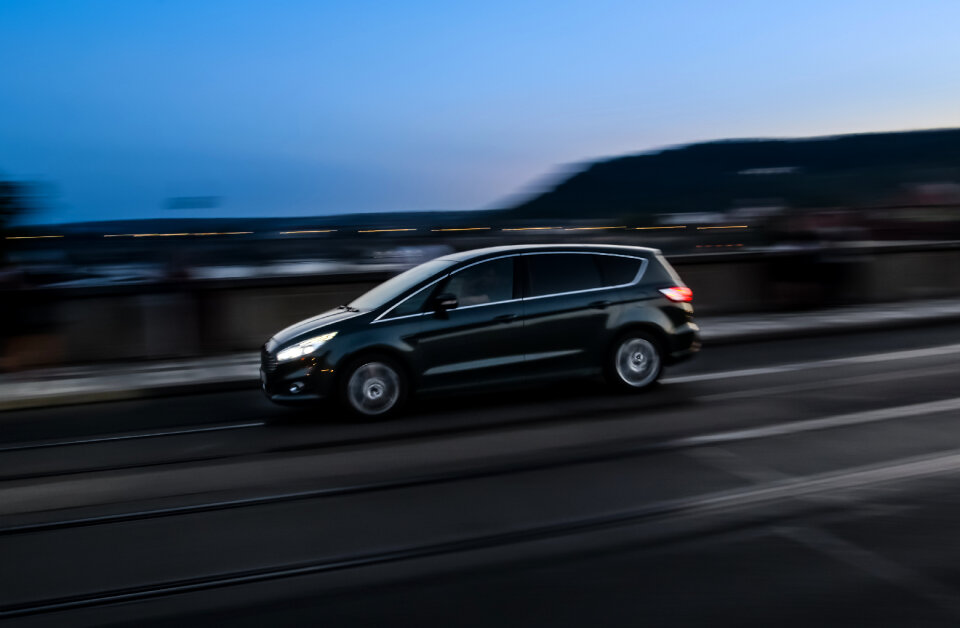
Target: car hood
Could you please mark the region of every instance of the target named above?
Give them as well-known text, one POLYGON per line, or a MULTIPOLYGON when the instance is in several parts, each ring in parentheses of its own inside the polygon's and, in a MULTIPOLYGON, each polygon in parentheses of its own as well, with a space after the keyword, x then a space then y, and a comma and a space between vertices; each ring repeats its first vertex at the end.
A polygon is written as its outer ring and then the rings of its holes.
POLYGON ((349 311, 337 308, 296 323, 276 333, 268 342, 267 350, 272 350, 279 346, 286 344, 314 331, 318 331, 336 323, 362 315, 364 312, 349 311))

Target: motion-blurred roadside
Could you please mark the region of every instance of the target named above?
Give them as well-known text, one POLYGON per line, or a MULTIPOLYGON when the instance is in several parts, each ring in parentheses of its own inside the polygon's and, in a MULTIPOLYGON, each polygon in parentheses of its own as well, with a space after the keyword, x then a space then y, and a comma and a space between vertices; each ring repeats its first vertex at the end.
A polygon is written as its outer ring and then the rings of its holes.
POLYGON ((37 192, 41 187, 20 183, 2 183, 3 263, 1 272, 3 369, 108 361, 209 356, 255 350, 272 331, 350 300, 399 271, 452 251, 521 243, 612 243, 661 248, 694 291, 696 312, 707 315, 802 310, 960 296, 960 130, 941 130, 810 139, 714 142, 597 162, 508 209, 473 211, 395 212, 275 218, 166 218, 30 226, 31 208, 54 201, 37 192))

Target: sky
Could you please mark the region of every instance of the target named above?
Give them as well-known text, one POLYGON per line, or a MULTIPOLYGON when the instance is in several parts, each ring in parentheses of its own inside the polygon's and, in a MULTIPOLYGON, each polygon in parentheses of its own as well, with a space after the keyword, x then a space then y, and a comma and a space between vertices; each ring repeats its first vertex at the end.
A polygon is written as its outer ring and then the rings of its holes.
POLYGON ((0 177, 44 183, 45 206, 29 223, 148 217, 309 215, 343 212, 499 208, 538 191, 590 160, 703 140, 737 137, 786 137, 960 126, 960 3, 946 0, 645 1, 387 0, 0 0, 0 177), (168 209, 169 198, 218 196, 218 208, 168 209))

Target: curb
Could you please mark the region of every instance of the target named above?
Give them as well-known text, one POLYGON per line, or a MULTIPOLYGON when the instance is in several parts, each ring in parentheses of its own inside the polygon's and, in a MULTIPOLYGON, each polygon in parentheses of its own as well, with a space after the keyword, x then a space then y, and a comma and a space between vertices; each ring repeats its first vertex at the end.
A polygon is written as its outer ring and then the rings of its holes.
POLYGON ((904 329, 960 321, 960 311, 930 315, 861 321, 836 322, 828 325, 812 325, 808 326, 798 325, 779 327, 760 328, 735 332, 718 332, 710 333, 709 329, 702 332, 702 341, 705 346, 719 346, 743 342, 757 342, 769 340, 817 337, 825 337, 853 333, 869 332, 884 329, 904 329))
MULTIPOLYGON (((733 331, 722 331, 724 324, 733 327, 733 323, 718 323, 721 331, 711 332, 709 327, 701 333, 704 346, 721 346, 744 342, 759 342, 768 340, 817 337, 874 331, 880 329, 902 329, 955 321, 960 321, 960 312, 946 312, 931 315, 882 318, 871 320, 840 320, 827 324, 821 323, 805 325, 772 324, 733 331)), ((255 376, 200 382, 192 381, 154 386, 55 393, 10 399, 0 399, 0 412, 127 400, 256 389, 258 385, 255 376)), ((736 326, 747 327, 742 323, 736 326)))
POLYGON ((146 387, 106 390, 82 391, 6 400, 0 400, 0 412, 7 411, 39 409, 82 404, 88 404, 160 397, 234 391, 247 389, 252 390, 257 389, 257 380, 253 379, 232 379, 213 382, 173 384, 155 387, 146 387))

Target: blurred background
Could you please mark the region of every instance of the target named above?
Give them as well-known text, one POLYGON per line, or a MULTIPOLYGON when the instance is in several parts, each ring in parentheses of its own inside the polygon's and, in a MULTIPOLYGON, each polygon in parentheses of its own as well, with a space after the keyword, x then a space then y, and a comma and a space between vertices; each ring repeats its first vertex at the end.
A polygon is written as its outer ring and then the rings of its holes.
POLYGON ((721 12, 703 1, 653 9, 629 3, 496 3, 470 8, 423 2, 389 8, 365 3, 286 2, 271 10, 254 3, 168 1, 59 6, 42 2, 6 2, 0 10, 5 95, 0 104, 0 200, 3 208, 4 368, 113 359, 185 356, 254 349, 278 328, 350 297, 397 271, 449 251, 520 242, 610 242, 658 247, 674 259, 697 293, 700 312, 768 311, 959 294, 960 285, 938 269, 957 262, 950 242, 960 237, 960 129, 952 107, 960 91, 944 72, 958 61, 949 25, 956 10, 938 3, 901 6, 740 3, 721 12), (887 265, 911 262, 892 282, 887 265))
POLYGON ((255 349, 276 330, 312 314, 349 301, 394 273, 452 251, 514 243, 612 243, 656 247, 668 255, 697 294, 698 312, 710 314, 796 310, 907 299, 960 296, 960 282, 952 271, 960 262, 960 130, 929 130, 782 140, 732 140, 694 144, 584 164, 543 191, 498 210, 377 212, 268 217, 270 206, 265 204, 262 217, 197 217, 213 210, 229 213, 229 200, 215 196, 154 199, 163 208, 153 217, 46 224, 29 224, 59 203, 47 185, 14 180, 3 182, 4 232, 5 368, 101 360, 193 356, 255 349))
POLYGON ((125 206, 131 218, 35 224, 40 216, 55 216, 63 200, 53 184, 14 180, 2 182, 5 319, 4 368, 115 359, 187 356, 255 349, 276 330, 319 311, 348 301, 394 273, 452 251, 513 243, 614 243, 656 247, 666 252, 696 292, 700 313, 762 312, 959 295, 960 284, 952 271, 960 261, 956 243, 960 237, 960 130, 924 130, 797 139, 733 140, 700 143, 585 163, 548 186, 501 209, 344 213, 272 217, 273 205, 264 203, 261 217, 207 216, 212 213, 229 214, 230 200, 216 196, 141 199, 142 207, 125 206))

